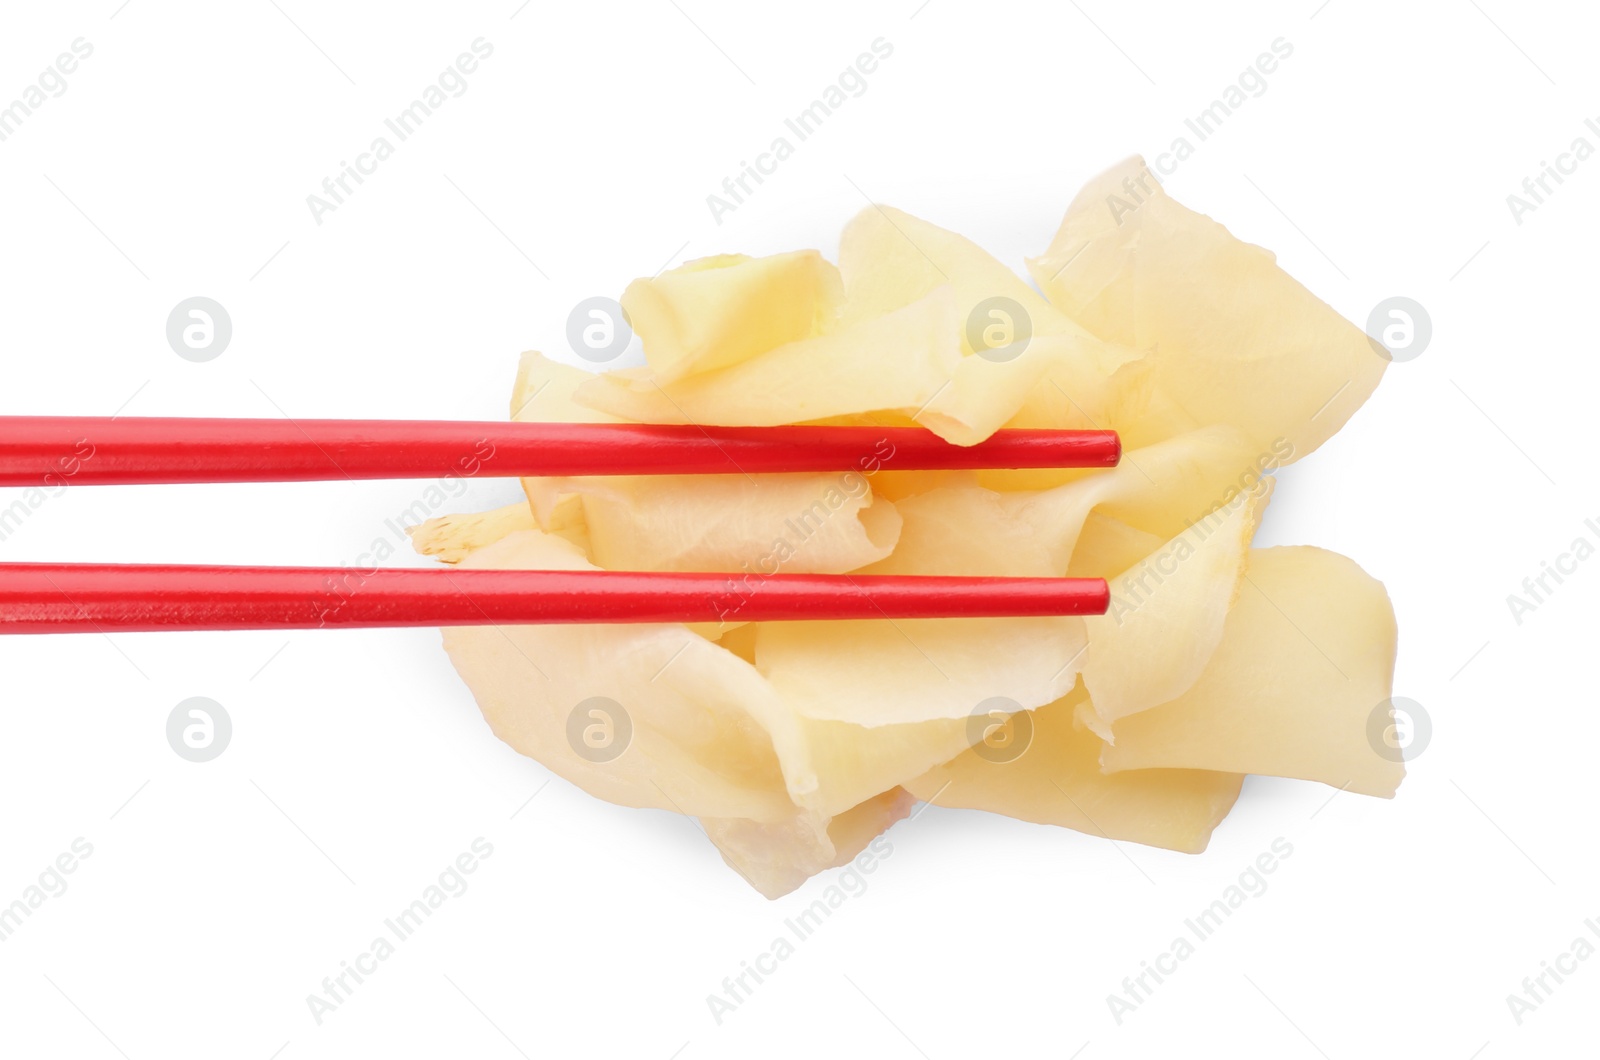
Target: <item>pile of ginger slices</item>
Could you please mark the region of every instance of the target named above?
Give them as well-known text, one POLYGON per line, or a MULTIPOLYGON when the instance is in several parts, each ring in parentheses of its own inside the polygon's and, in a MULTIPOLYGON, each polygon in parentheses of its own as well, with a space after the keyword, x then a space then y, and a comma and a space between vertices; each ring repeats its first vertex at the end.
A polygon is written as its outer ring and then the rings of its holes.
POLYGON ((1122 433, 1125 459, 1113 470, 892 471, 892 453, 864 453, 859 472, 746 476, 526 479, 527 505, 433 520, 412 531, 419 551, 463 567, 730 572, 730 598, 721 624, 503 627, 445 629, 443 643, 497 737, 590 793, 613 803, 693 814, 732 867, 769 898, 850 860, 922 799, 1184 852, 1201 852, 1251 774, 1298 778, 1391 798, 1405 773, 1399 757, 1369 740, 1369 721, 1390 697, 1397 629, 1385 588, 1347 557, 1312 547, 1250 547, 1278 468, 1312 452, 1341 427, 1374 389, 1387 363, 1365 335, 1279 268, 1273 256, 1169 198, 1134 157, 1091 182, 1072 203, 1050 247, 1027 264, 1039 291, 966 238, 885 206, 864 209, 843 231, 837 267, 816 252, 707 258, 632 284, 621 299, 648 365, 594 374, 528 352, 517 379, 512 416, 522 421, 924 426, 960 446, 1005 427, 1108 428, 1122 433), (1105 617, 743 624, 737 605, 777 572, 1108 577, 1114 602, 1105 617), (1140 178, 1148 193, 1131 213, 1107 204, 1140 178))

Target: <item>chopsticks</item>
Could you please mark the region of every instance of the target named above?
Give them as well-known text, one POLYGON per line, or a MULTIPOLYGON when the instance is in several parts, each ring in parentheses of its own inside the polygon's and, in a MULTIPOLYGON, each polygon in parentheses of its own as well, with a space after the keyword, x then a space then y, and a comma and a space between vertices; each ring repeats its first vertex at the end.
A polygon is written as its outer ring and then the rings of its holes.
POLYGON ((383 569, 365 573, 346 568, 23 564, 0 564, 0 634, 396 627, 587 623, 652 623, 1080 615, 1105 613, 1109 600, 1107 583, 1099 578, 1015 578, 887 575, 776 574, 762 578, 724 574, 472 569, 383 569))
POLYGON ((36 417, 0 417, 0 486, 224 483, 410 478, 702 474, 954 469, 1099 468, 1116 466, 1122 450, 1116 432, 1092 430, 1002 430, 975 446, 957 447, 925 429, 913 427, 723 427, 680 425, 338 420, 36 417))
MULTIPOLYGON (((1110 604, 1103 579, 821 574, 787 574, 467 569, 384 569, 17 563, 0 565, 0 634, 596 623, 652 623, 1080 615, 1103 614, 1110 604)), ((1109 430, 1001 430, 975 446, 959 447, 916 427, 712 427, 669 425, 334 420, 0 417, 0 487, 160 484, 493 476, 663 475, 1005 468, 1112 467, 1121 459, 1120 437, 1109 430)))

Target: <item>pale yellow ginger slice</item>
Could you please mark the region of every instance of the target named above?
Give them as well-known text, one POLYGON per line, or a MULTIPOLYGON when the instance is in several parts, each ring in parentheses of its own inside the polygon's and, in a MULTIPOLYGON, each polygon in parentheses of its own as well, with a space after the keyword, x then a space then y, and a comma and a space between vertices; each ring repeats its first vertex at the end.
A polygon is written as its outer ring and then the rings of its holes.
POLYGON ((899 534, 902 520, 892 503, 874 497, 866 477, 853 472, 805 474, 622 477, 569 480, 581 493, 593 562, 608 569, 728 572, 731 610, 739 600, 759 591, 762 580, 776 573, 845 573, 888 557, 899 534))
POLYGON ((756 666, 778 692, 802 717, 842 721, 870 727, 966 717, 981 703, 998 696, 1027 708, 1050 702, 1069 690, 1077 677, 1074 663, 1085 646, 1082 618, 1061 616, 1037 618, 882 620, 763 623, 756 634, 756 666))
POLYGON ((433 518, 406 530, 417 552, 451 564, 458 563, 473 550, 494 543, 514 531, 536 529, 530 506, 525 501, 488 512, 469 514, 454 514, 433 518))
MULTIPOLYGON (((980 303, 1002 297, 1012 300, 1027 313, 1027 322, 980 314, 983 323, 1013 328, 1013 334, 1000 333, 998 337, 1019 340, 1024 330, 1032 334, 1084 335, 1093 344, 1086 332, 1037 293, 1017 274, 969 239, 892 207, 875 205, 861 210, 843 229, 838 260, 846 297, 842 321, 876 318, 920 299, 945 284, 953 288, 964 353, 973 353, 965 324, 980 303)), ((1004 345, 996 348, 997 356, 1005 356, 1004 345)))
MULTIPOLYGON (((1243 439, 1228 428, 1216 427, 1194 432, 1126 454, 1118 468, 1085 473, 1054 489, 1002 492, 967 483, 938 487, 896 503, 904 524, 894 552, 866 572, 1033 576, 1058 576, 1067 572, 1086 521, 1098 516, 1116 521, 1130 535, 1153 535, 1155 545, 1177 535, 1244 492, 1259 489, 1262 476, 1243 439)), ((1106 577, 1154 550, 1153 545, 1120 565, 1081 568, 1083 575, 1106 577)))
POLYGON ((1033 277, 1055 306, 1104 341, 1148 352, 1154 384, 1198 425, 1227 422, 1243 431, 1260 449, 1286 438, 1294 460, 1309 454, 1334 434, 1373 391, 1387 364, 1360 330, 1281 269, 1270 251, 1235 239, 1222 225, 1175 202, 1157 183, 1140 157, 1125 161, 1088 184, 1071 204, 1047 252, 1028 262, 1033 277))
POLYGON ((813 249, 756 258, 739 255, 724 255, 701 259, 630 284, 620 300, 631 326, 640 339, 655 380, 663 384, 696 373, 730 366, 775 348, 817 335, 832 326, 843 293, 837 269, 813 249))
POLYGON ((796 794, 796 802, 822 815, 836 815, 884 790, 887 785, 903 783, 940 763, 946 762, 972 745, 975 733, 967 717, 868 727, 848 722, 799 718, 795 727, 796 739, 778 738, 779 755, 805 763, 805 774, 815 778, 815 790, 796 794))
MULTIPOLYGON (((1189 416, 1173 398, 1155 385, 1148 357, 1123 363, 1109 375, 1079 378, 1051 364, 1004 423, 1005 428, 1048 429, 1064 424, 1082 425, 1092 429, 1117 429, 1126 449, 1141 448, 1204 426, 1189 416)), ((1035 350, 1031 344, 1026 354, 1015 362, 1022 369, 1035 350)), ((1049 336, 1038 342, 1042 352, 1052 351, 1049 336)), ((1013 400, 1008 394, 1001 409, 1013 408, 1013 400)), ((1000 471, 992 473, 1002 478, 1011 473, 1000 471)))
POLYGON ((1065 395, 1067 412, 1035 425, 1119 429, 1133 446, 1174 434, 1149 422, 1148 396, 1140 386, 1138 372, 1123 372, 1143 354, 1102 342, 1038 295, 1022 278, 968 239, 889 206, 871 206, 859 213, 846 227, 841 238, 840 265, 846 292, 845 320, 862 319, 893 311, 946 284, 953 288, 964 357, 952 381, 916 416, 919 421, 955 444, 972 445, 1016 417, 1043 393, 1065 395))
POLYGON ((962 358, 949 384, 917 411, 915 420, 958 446, 975 444, 1002 427, 1046 427, 1060 429, 1107 429, 1120 426, 1125 445, 1136 446, 1171 435, 1170 429, 1148 429, 1148 391, 1140 385, 1143 374, 1138 362, 1120 363, 1096 340, 1084 334, 1036 335, 1013 352, 1003 348, 995 352, 1000 359, 972 354, 962 358), (1034 408, 1050 406, 1051 391, 1062 400, 1045 415, 1028 415, 1034 408))
POLYGON ((1018 509, 1044 533, 1055 527, 1071 549, 1090 509, 1166 540, 1177 535, 1219 507, 1230 503, 1240 494, 1256 491, 1274 464, 1271 454, 1253 453, 1245 439, 1230 427, 1216 426, 1192 432, 1124 454, 1118 468, 1084 474, 1063 486, 1034 493, 1018 509))
MULTIPOLYGON (((840 815, 962 751, 970 742, 964 721, 868 728, 800 717, 748 661, 677 624, 617 624, 448 628, 443 632, 446 649, 498 738, 596 796, 625 805, 669 809, 698 816, 776 822, 791 820, 799 809, 821 819, 840 815)), ((469 555, 462 567, 594 570, 571 543, 536 531, 520 531, 469 555)))
POLYGON ((802 811, 786 822, 767 823, 735 819, 704 818, 701 823, 727 863, 768 899, 775 899, 796 889, 815 873, 846 864, 858 857, 878 835, 908 814, 915 801, 905 790, 895 787, 831 819, 802 811))
POLYGON ((1101 751, 1102 767, 1113 772, 1161 767, 1226 770, 1320 781, 1343 790, 1391 798, 1404 775, 1404 766, 1381 734, 1388 724, 1397 632, 1391 604, 1382 585, 1344 556, 1311 547, 1252 549, 1239 598, 1228 615, 1222 639, 1196 683, 1173 701, 1114 722, 1115 743, 1101 751))
POLYGON ((887 470, 876 470, 872 473, 871 484, 875 495, 895 502, 930 492, 941 487, 975 485, 977 480, 973 471, 965 470, 896 471, 887 470))
POLYGON ((1156 552, 1163 542, 1157 535, 1136 528, 1118 519, 1092 511, 1083 526, 1073 550, 1067 571, 1068 577, 1105 577, 1107 572, 1129 570, 1140 560, 1156 552))
POLYGON ((943 807, 980 809, 1031 822, 1066 827, 1097 836, 1192 853, 1203 852, 1214 829, 1236 802, 1244 778, 1234 773, 1184 769, 1148 769, 1104 775, 1097 760, 1103 743, 1092 733, 1074 726, 1074 710, 1085 699, 1082 687, 1042 708, 1017 714, 1004 723, 1004 735, 991 728, 987 740, 905 785, 918 799, 943 807))
POLYGON ((562 498, 552 510, 547 526, 543 528, 549 533, 562 538, 575 545, 587 556, 590 551, 589 531, 581 498, 575 495, 570 495, 562 498))
POLYGON ((1271 479, 1263 479, 1257 491, 1240 494, 1118 575, 1108 578, 1112 599, 1107 614, 1085 618, 1089 643, 1081 669, 1089 700, 1080 721, 1109 740, 1109 726, 1120 718, 1166 703, 1193 685, 1222 638, 1225 618, 1240 590, 1251 539, 1271 493, 1271 479))
POLYGON ((596 377, 594 373, 555 361, 536 351, 526 351, 521 356, 511 402, 511 420, 521 422, 554 422, 587 423, 619 422, 619 418, 573 400, 574 393, 581 384, 596 377))
MULTIPOLYGON (((748 664, 679 626, 670 625, 449 627, 442 632, 446 649, 498 738, 608 802, 701 815, 782 820, 794 810, 767 725, 788 711, 748 664), (611 740, 627 748, 614 760, 604 760, 611 740)), ((471 554, 461 566, 545 569, 591 569, 574 545, 536 531, 522 531, 471 554)))
POLYGON ((576 389, 575 399, 614 416, 644 422, 733 426, 771 426, 888 410, 917 410, 947 386, 960 359, 954 295, 949 288, 937 288, 910 305, 823 335, 804 338, 755 355, 719 370, 708 371, 673 382, 648 369, 628 369, 595 377, 576 389))
MULTIPOLYGON (((580 423, 618 422, 618 418, 573 401, 573 392, 584 382, 595 377, 593 373, 554 361, 535 350, 522 353, 511 402, 511 419, 520 422, 580 423)), ((524 477, 521 482, 538 527, 554 530, 553 513, 563 497, 572 492, 567 479, 548 477, 524 477)))
POLYGON ((903 524, 893 553, 862 571, 867 574, 906 574, 1035 577, 1061 576, 1071 549, 1072 528, 1065 518, 1046 526, 1026 517, 1032 494, 1004 494, 969 484, 938 487, 895 502, 903 524))
POLYGON ((990 489, 1011 493, 1031 493, 1048 499, 1047 504, 1069 504, 1078 493, 1060 487, 1071 486, 1102 498, 1109 515, 1167 538, 1238 492, 1250 490, 1264 476, 1280 467, 1287 452, 1286 445, 1258 452, 1240 432, 1222 424, 1186 432, 1139 449, 1125 449, 1119 466, 1110 470, 1063 469, 985 470, 974 473, 976 483, 990 489))

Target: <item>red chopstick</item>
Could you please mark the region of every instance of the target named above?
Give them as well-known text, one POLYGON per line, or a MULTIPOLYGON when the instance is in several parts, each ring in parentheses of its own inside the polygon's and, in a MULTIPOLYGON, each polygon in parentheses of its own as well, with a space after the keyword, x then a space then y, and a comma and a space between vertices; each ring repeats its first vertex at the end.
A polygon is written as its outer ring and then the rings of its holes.
POLYGON ((1108 584, 1099 578, 1032 578, 778 574, 763 578, 722 574, 462 569, 386 569, 365 573, 345 568, 155 566, 27 563, 0 565, 0 634, 498 625, 502 624, 635 623, 1079 615, 1104 614, 1109 604, 1108 584))
POLYGON ((1092 430, 1002 430, 975 446, 958 447, 919 427, 710 427, 671 425, 335 420, 33 417, 0 417, 0 486, 159 484, 441 477, 700 474, 951 469, 1109 467, 1117 465, 1122 450, 1116 432, 1092 430))

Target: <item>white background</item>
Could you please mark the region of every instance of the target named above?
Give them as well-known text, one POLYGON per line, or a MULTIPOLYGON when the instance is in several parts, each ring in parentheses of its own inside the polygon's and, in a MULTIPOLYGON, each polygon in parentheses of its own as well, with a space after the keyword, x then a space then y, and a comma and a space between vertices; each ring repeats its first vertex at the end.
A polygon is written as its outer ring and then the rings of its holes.
MULTIPOLYGON (((872 196, 969 235, 1015 266, 1043 247, 1080 183, 1131 152, 1159 153, 1278 36, 1294 55, 1167 183, 1172 194, 1278 253, 1285 268, 1359 324, 1381 298, 1406 294, 1429 309, 1434 339, 1421 358, 1397 365, 1341 436, 1283 476, 1261 543, 1314 543, 1350 554, 1389 586, 1402 628, 1396 692, 1424 705, 1434 730, 1392 803, 1283 780, 1253 780, 1203 857, 1183 856, 968 812, 932 809, 889 833, 894 852, 855 897, 719 1027, 705 1004, 833 875, 769 904, 727 869, 689 820, 601 804, 493 740, 430 631, 33 638, 0 643, 0 904, 15 898, 79 836, 94 852, 0 949, 0 1053, 83 1057, 588 1056, 1016 1056, 1533 1057, 1591 1055, 1600 960, 1589 960, 1518 1026, 1505 1000, 1600 917, 1593 821, 1600 726, 1592 682, 1600 561, 1585 564, 1518 625, 1505 600, 1600 517, 1594 469, 1596 159, 1517 224, 1505 199, 1600 117, 1593 9, 1575 2, 986 3, 746 5, 716 0, 448 5, 99 1, 8 6, 0 39, 0 101, 10 101, 79 36, 95 52, 0 148, 0 413, 501 418, 520 349, 565 350, 565 318, 573 304, 674 262, 725 250, 835 249, 838 228, 872 196), (495 851, 454 898, 319 1027, 304 1001, 480 835, 495 851), (1254 898, 1119 1027, 1105 1002, 1279 836, 1295 851, 1254 898), (716 224, 705 200, 881 35, 894 55, 739 209, 716 224), (454 97, 319 226, 305 202, 480 35, 495 51, 454 97), (198 766, 172 753, 164 729, 174 704, 199 694, 224 704, 235 730, 223 756, 198 766), (190 364, 166 345, 168 311, 194 294, 227 306, 235 336, 217 361, 190 364)), ((420 483, 66 490, 0 543, 0 559, 339 564, 368 551, 420 483)), ((474 482, 464 510, 515 501, 513 483, 474 482)))

